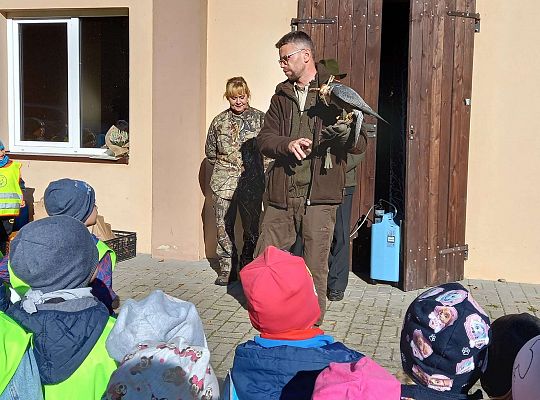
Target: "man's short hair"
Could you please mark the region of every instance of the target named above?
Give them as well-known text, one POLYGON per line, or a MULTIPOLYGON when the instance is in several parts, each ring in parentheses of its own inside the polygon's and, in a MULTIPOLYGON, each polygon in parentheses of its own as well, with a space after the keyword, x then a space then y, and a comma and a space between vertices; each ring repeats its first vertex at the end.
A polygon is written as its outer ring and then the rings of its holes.
POLYGON ((302 48, 309 49, 311 52, 313 58, 315 55, 315 50, 314 45, 312 40, 308 34, 302 31, 291 31, 282 37, 275 45, 278 49, 287 44, 292 43, 302 48))

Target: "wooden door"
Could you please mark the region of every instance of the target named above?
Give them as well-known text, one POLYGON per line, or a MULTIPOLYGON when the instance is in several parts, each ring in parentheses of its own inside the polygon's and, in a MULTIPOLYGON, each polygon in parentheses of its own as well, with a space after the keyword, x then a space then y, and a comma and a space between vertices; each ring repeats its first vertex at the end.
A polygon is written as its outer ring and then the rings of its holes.
MULTIPOLYGON (((382 0, 298 0, 298 20, 308 19, 309 23, 299 24, 298 29, 308 33, 314 42, 316 50, 316 59, 334 58, 339 62, 340 71, 345 72, 349 75, 341 81, 355 89, 373 109, 377 110, 379 85, 382 11, 382 0), (333 20, 333 23, 316 23, 322 19, 333 20)), ((368 142, 365 159, 358 170, 357 180, 358 184, 354 197, 351 221, 353 225, 360 215, 366 214, 374 202, 376 138, 372 137, 368 142)), ((368 117, 365 122, 376 123, 375 119, 368 117)))
POLYGON ((451 15, 456 12, 475 13, 475 0, 437 0, 423 1, 411 0, 410 27, 409 67, 407 135, 405 230, 403 250, 404 289, 409 290, 462 279, 467 251, 465 241, 465 223, 469 129, 471 96, 473 46, 476 19, 451 15))

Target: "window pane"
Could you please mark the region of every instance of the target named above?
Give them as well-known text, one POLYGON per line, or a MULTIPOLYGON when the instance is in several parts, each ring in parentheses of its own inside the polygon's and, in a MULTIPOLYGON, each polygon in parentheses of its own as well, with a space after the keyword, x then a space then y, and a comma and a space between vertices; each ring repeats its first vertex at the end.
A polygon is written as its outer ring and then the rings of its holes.
POLYGON ((63 142, 68 141, 67 125, 68 117, 68 86, 67 63, 67 23, 29 23, 20 25, 20 67, 22 140, 63 142))
POLYGON ((105 135, 113 124, 121 125, 125 129, 129 120, 129 34, 128 17, 89 17, 80 19, 81 79, 80 91, 81 95, 81 147, 89 148, 102 146, 105 142, 105 135))

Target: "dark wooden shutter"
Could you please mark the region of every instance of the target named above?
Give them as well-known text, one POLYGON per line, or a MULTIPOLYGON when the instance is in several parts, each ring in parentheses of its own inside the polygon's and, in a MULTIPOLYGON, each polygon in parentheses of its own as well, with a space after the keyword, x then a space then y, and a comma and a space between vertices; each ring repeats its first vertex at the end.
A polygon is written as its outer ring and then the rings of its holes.
POLYGON ((462 279, 466 254, 465 230, 468 154, 473 46, 475 27, 475 19, 448 15, 448 11, 475 12, 475 0, 433 0, 424 2, 411 1, 409 69, 408 130, 406 176, 406 198, 404 251, 404 289, 409 290, 462 279))
MULTIPOLYGON (((298 29, 306 32, 312 37, 316 48, 316 59, 333 58, 337 60, 341 70, 349 75, 341 81, 353 88, 376 110, 378 102, 379 87, 382 10, 382 0, 298 0, 298 19, 336 19, 336 24, 299 24, 298 29)), ((355 193, 351 219, 352 223, 356 222, 358 216, 366 213, 374 202, 376 139, 372 138, 368 142, 368 146, 365 159, 358 171, 358 189, 355 193)), ((366 122, 375 123, 374 119, 366 118, 366 122)))

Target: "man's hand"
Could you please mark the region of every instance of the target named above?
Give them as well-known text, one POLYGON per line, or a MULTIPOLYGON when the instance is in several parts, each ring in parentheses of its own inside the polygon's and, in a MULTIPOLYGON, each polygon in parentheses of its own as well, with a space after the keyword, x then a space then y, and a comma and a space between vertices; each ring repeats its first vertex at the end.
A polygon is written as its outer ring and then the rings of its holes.
POLYGON ((300 161, 306 158, 311 152, 312 140, 305 138, 302 138, 291 141, 288 145, 288 150, 300 161))

